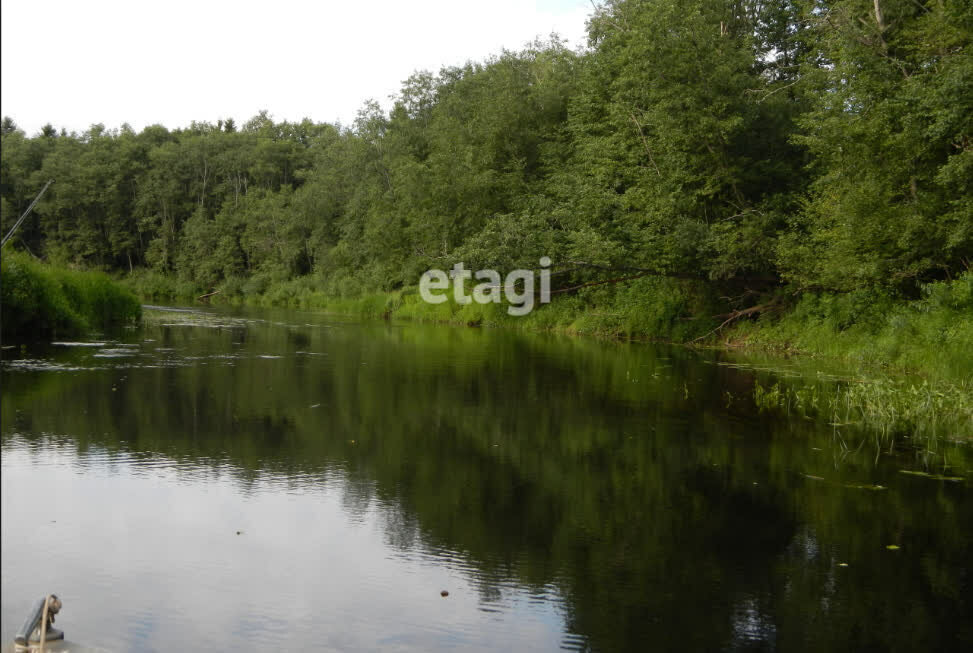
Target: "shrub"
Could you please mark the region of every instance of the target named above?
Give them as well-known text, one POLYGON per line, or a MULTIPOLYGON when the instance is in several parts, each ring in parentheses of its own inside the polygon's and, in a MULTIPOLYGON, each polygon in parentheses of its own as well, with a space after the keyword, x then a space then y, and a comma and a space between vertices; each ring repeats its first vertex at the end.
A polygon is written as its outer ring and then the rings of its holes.
POLYGON ((35 261, 26 255, 10 251, 3 254, 0 276, 0 302, 2 306, 2 329, 4 337, 53 337, 77 334, 93 329, 102 329, 135 322, 141 317, 141 306, 133 294, 100 272, 86 272, 63 269, 35 261))

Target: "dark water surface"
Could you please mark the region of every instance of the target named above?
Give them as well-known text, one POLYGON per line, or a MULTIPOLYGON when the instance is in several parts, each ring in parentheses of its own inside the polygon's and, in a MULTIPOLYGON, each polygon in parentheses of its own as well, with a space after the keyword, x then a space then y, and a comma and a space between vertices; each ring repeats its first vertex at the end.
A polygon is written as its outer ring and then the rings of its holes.
POLYGON ((35 598, 53 590, 65 601, 58 623, 73 641, 110 650, 644 650, 973 650, 973 509, 969 446, 957 444, 945 454, 962 480, 953 482, 900 473, 929 464, 924 452, 905 446, 878 449, 874 440, 807 420, 757 414, 750 399, 755 371, 726 364, 722 354, 501 331, 390 324, 358 324, 312 314, 214 311, 148 312, 145 327, 98 341, 4 350, 2 374, 2 640, 7 645, 35 598))

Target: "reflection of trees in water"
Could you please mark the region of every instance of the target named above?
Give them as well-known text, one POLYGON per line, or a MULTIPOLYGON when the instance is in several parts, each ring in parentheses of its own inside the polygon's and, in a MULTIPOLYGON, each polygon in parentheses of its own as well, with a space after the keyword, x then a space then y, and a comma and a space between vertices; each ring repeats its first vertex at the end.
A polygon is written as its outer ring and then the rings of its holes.
POLYGON ((279 474, 340 488, 343 506, 351 519, 377 509, 383 516, 386 542, 403 551, 449 551, 466 566, 484 606, 501 605, 515 588, 549 596, 553 585, 566 600, 567 627, 597 649, 626 649, 641 641, 663 648, 750 648, 757 634, 764 644, 806 649, 811 641, 837 643, 854 631, 862 647, 892 644, 907 621, 917 643, 948 641, 943 619, 959 619, 964 608, 953 599, 969 580, 946 581, 968 566, 969 543, 957 526, 971 512, 961 493, 919 487, 914 494, 875 493, 807 481, 802 471, 890 485, 869 455, 854 456, 835 471, 828 458, 830 433, 809 424, 755 418, 745 403, 724 400, 726 388, 749 389, 749 373, 708 364, 693 352, 501 332, 373 326, 333 329, 252 326, 247 329, 166 329, 153 338, 178 351, 162 356, 200 356, 198 365, 160 369, 100 370, 69 374, 20 374, 15 385, 3 384, 3 434, 71 433, 77 446, 149 452, 214 466, 230 464, 244 489, 263 474, 279 474), (875 573, 872 581, 892 594, 921 593, 926 599, 908 608, 864 590, 851 593, 834 570, 838 554, 875 573), (893 531, 926 536, 935 556, 898 558, 893 576, 874 555, 893 531), (856 628, 877 610, 886 630, 856 628), (232 368, 214 357, 233 353, 232 368), (256 358, 272 351, 285 359, 256 358))

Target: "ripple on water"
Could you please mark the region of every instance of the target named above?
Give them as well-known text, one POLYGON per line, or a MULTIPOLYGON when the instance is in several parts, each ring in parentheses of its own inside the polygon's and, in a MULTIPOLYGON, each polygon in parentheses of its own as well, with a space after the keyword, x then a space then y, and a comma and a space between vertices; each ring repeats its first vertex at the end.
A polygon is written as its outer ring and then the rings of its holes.
POLYGON ((59 363, 55 361, 38 359, 16 359, 2 361, 2 366, 4 370, 29 372, 38 371, 81 371, 89 368, 66 363, 59 363))
POLYGON ((121 347, 105 348, 100 350, 93 355, 94 358, 125 358, 135 356, 140 353, 137 348, 119 346, 121 347))
MULTIPOLYGON (((466 552, 427 543, 421 534, 404 549, 391 548, 378 537, 382 518, 396 507, 370 501, 362 520, 352 520, 339 508, 352 480, 339 468, 327 473, 278 469, 245 474, 228 460, 86 444, 82 449, 71 436, 10 434, 3 439, 3 467, 18 480, 41 475, 51 480, 39 505, 53 506, 47 531, 20 549, 59 561, 63 585, 83 588, 83 605, 72 602, 77 620, 71 634, 91 642, 108 627, 121 650, 301 649, 314 641, 314 648, 435 650, 445 648, 509 650, 558 646, 564 610, 553 586, 530 592, 496 559, 481 569, 466 552), (534 601, 545 594, 552 600, 546 607, 534 601), (441 589, 449 589, 449 599, 439 597, 441 589), (274 560, 272 568, 257 561, 274 560)), ((5 574, 17 593, 34 582, 27 573, 5 574)))

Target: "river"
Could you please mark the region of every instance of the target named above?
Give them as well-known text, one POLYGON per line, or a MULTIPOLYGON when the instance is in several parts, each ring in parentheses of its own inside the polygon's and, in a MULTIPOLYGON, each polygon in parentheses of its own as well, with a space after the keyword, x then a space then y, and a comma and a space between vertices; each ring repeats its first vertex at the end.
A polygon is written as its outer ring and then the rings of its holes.
MULTIPOLYGON (((57 623, 75 643, 111 651, 235 650, 789 650, 961 650, 973 645, 973 513, 971 469, 957 482, 901 472, 928 469, 923 453, 813 420, 757 412, 751 399, 754 378, 786 374, 786 361, 773 373, 719 352, 498 330, 352 321, 313 313, 217 309, 147 311, 144 326, 99 339, 15 347, 2 353, 2 640, 7 645, 35 599, 54 591, 65 603, 57 623)), ((949 454, 969 467, 968 444, 949 454)))

